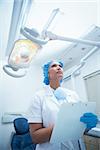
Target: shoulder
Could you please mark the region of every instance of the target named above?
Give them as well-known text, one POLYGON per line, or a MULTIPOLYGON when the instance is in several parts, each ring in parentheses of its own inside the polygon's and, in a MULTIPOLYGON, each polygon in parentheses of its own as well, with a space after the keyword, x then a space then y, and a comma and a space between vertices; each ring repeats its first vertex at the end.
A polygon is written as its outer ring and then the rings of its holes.
POLYGON ((42 106, 46 97, 47 97, 49 92, 48 93, 47 87, 42 87, 42 88, 35 92, 31 99, 31 105, 33 106, 37 106, 35 107, 39 106, 42 106))
POLYGON ((46 94, 47 88, 48 87, 43 86, 43 87, 35 92, 34 96, 37 97, 44 96, 46 94))
POLYGON ((33 96, 33 99, 40 99, 40 100, 44 98, 48 93, 48 89, 49 91, 48 86, 43 86, 43 87, 35 92, 33 96))

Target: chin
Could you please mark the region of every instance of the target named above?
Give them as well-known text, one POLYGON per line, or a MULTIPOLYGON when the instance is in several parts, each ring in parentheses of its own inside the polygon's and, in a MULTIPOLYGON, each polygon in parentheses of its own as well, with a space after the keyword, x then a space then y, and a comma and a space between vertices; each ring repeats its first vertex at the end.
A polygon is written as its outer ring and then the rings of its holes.
POLYGON ((59 81, 63 80, 63 76, 58 77, 59 79, 59 81))

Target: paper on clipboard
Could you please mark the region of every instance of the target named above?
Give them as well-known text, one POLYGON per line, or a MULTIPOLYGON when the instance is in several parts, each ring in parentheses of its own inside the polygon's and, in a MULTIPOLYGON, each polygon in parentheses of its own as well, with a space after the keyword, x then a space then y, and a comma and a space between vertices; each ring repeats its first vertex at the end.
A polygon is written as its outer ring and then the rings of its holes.
POLYGON ((58 114, 55 126, 54 127, 50 141, 50 143, 57 143, 64 142, 68 140, 75 140, 80 138, 80 136, 81 138, 86 127, 86 125, 84 123, 80 122, 80 117, 84 114, 82 113, 90 112, 95 113, 96 107, 96 103, 94 102, 90 102, 84 103, 81 102, 77 103, 64 103, 62 104, 59 112, 58 113, 58 114))

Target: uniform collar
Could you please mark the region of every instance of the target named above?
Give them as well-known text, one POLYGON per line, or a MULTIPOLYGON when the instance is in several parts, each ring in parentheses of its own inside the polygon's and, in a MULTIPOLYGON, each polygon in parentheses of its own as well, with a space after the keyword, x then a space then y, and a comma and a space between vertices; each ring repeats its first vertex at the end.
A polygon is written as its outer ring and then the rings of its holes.
POLYGON ((55 90, 54 89, 49 86, 51 85, 45 85, 44 88, 46 92, 46 95, 53 96, 55 94, 53 94, 55 90))

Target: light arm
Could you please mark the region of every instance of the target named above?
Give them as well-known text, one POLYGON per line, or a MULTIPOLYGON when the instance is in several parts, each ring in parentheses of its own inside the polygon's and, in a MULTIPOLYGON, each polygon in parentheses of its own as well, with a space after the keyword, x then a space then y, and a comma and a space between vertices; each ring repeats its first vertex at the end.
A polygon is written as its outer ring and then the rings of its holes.
POLYGON ((88 45, 100 47, 100 42, 93 41, 81 39, 78 39, 66 37, 60 36, 48 31, 47 30, 46 35, 47 37, 52 40, 59 40, 72 42, 86 44, 88 45))

